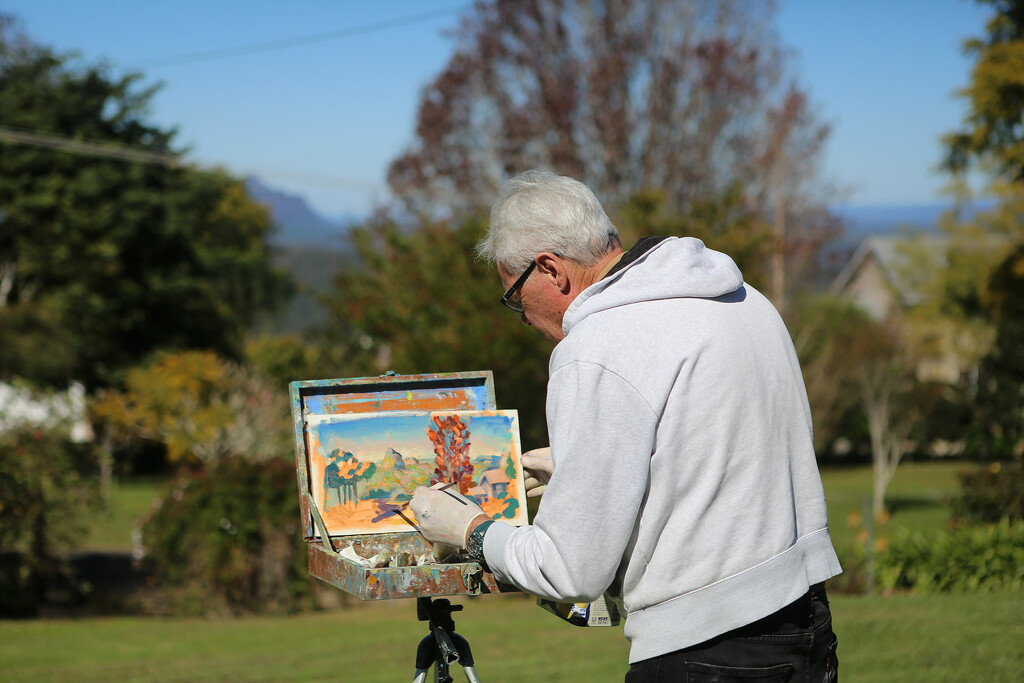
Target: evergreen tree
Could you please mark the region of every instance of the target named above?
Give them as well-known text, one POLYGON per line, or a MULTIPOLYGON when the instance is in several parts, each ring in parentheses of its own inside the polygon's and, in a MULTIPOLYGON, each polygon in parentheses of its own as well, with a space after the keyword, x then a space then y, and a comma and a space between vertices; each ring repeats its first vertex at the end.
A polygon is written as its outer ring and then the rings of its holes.
POLYGON ((994 14, 986 24, 986 37, 968 40, 964 45, 965 52, 974 57, 974 66, 969 84, 958 93, 969 105, 962 129, 945 137, 948 153, 945 166, 954 171, 961 171, 978 162, 992 162, 1000 173, 1012 182, 1024 182, 1024 0, 977 0, 994 8, 994 14))
POLYGON ((993 349, 980 362, 972 440, 981 456, 989 458, 1022 457, 1024 453, 1024 245, 1020 245, 995 272, 991 289, 996 294, 996 338, 993 349))
POLYGON ((140 75, 114 76, 103 66, 77 66, 71 59, 34 44, 15 31, 12 20, 0 16, 0 378, 17 375, 44 382, 61 383, 75 377, 93 385, 108 383, 156 349, 207 348, 236 359, 241 355, 243 333, 260 311, 278 301, 287 290, 285 277, 271 268, 267 237, 272 227, 266 210, 248 197, 241 182, 220 171, 202 171, 188 166, 173 145, 175 130, 164 130, 146 121, 147 109, 156 88, 140 86, 140 75), (42 362, 38 356, 41 347, 53 361, 42 362))

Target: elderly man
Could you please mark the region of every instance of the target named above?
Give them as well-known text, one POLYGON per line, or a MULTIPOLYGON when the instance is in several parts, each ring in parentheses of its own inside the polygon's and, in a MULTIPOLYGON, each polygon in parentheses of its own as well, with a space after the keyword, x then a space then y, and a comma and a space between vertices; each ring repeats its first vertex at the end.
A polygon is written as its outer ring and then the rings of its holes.
POLYGON ((547 484, 533 525, 518 528, 490 520, 476 507, 421 486, 410 504, 427 539, 466 548, 502 580, 538 596, 565 602, 590 602, 606 592, 623 605, 631 648, 628 681, 725 680, 836 680, 835 642, 823 581, 842 572, 829 537, 824 496, 812 446, 811 416, 797 358, 786 327, 769 300, 744 282, 733 260, 692 238, 645 238, 624 252, 617 231, 590 189, 571 178, 529 170, 506 182, 492 210, 489 232, 478 248, 479 255, 495 262, 506 292, 501 301, 556 344, 550 359, 546 411, 551 448, 523 454, 529 489, 547 484))

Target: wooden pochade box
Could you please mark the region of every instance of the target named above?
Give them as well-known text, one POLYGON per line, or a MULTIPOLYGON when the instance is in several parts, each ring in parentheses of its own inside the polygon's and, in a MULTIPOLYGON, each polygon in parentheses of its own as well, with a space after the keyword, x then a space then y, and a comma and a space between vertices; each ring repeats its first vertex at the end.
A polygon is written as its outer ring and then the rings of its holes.
POLYGON ((496 582, 493 575, 474 562, 395 567, 370 568, 340 555, 339 550, 350 545, 360 557, 368 558, 382 551, 406 550, 416 555, 432 552, 430 544, 416 531, 359 535, 331 536, 322 523, 311 494, 311 471, 309 437, 309 419, 314 416, 354 413, 374 413, 394 411, 473 410, 496 410, 492 372, 472 372, 417 375, 399 375, 392 373, 374 377, 292 382, 289 386, 293 421, 303 536, 308 548, 309 572, 315 577, 363 600, 464 595, 517 591, 514 587, 496 582))

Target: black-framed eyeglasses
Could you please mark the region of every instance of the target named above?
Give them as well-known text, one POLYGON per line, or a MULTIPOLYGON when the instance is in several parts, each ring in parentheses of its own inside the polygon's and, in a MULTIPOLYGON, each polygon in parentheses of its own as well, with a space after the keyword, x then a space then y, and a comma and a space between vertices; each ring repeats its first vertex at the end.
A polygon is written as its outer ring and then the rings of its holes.
POLYGON ((537 264, 535 259, 529 266, 503 295, 501 299, 501 303, 510 309, 518 313, 522 313, 523 311, 521 296, 519 291, 529 276, 533 271, 537 264))

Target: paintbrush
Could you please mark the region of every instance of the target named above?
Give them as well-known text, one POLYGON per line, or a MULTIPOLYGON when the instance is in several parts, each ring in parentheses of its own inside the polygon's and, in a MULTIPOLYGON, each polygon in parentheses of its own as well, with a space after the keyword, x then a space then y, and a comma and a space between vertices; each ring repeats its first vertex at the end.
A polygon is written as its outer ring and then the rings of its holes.
MULTIPOLYGON (((411 501, 408 501, 396 507, 386 510, 380 515, 374 518, 371 522, 376 522, 390 515, 395 514, 399 516, 421 534, 418 525, 401 512, 406 509, 411 501)), ((453 482, 435 490, 445 492, 449 489, 457 485, 458 482, 453 482)), ((468 504, 461 498, 452 494, 446 494, 454 498, 464 505, 468 504)))

